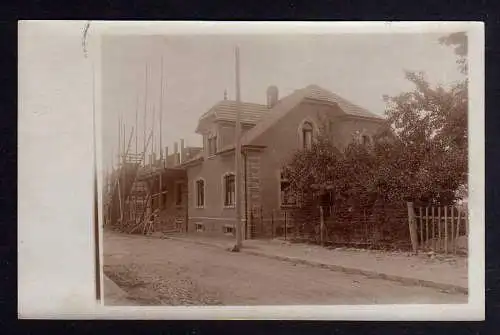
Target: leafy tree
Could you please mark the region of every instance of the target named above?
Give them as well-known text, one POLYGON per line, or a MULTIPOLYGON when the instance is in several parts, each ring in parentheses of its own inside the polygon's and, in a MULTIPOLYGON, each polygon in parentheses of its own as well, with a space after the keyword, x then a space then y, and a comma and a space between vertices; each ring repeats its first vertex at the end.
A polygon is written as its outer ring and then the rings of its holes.
POLYGON ((405 172, 408 185, 414 185, 403 190, 404 197, 430 202, 450 203, 454 200, 457 189, 467 181, 467 91, 462 82, 448 89, 441 87, 432 88, 421 73, 415 73, 407 72, 407 77, 415 86, 414 91, 401 94, 395 97, 386 97, 388 107, 386 111, 387 120, 393 128, 398 140, 393 149, 400 151, 397 158, 400 162, 399 167, 405 172))
MULTIPOLYGON (((355 141, 342 151, 335 146, 328 130, 329 122, 324 120, 321 133, 310 150, 297 151, 288 164, 288 171, 291 185, 302 197, 302 203, 309 205, 314 204, 315 195, 329 193, 331 202, 355 207, 360 206, 372 206, 375 202, 392 203, 399 203, 405 200, 419 201, 436 204, 450 204, 460 196, 457 191, 467 185, 467 106, 468 100, 466 79, 447 88, 441 86, 433 87, 427 82, 423 73, 407 72, 405 77, 415 85, 414 90, 392 97, 385 97, 387 104, 386 115, 388 124, 375 136, 373 144, 367 146, 355 141)), ((439 39, 441 43, 454 46, 462 72, 466 74, 467 37, 462 32, 439 39)))
POLYGON ((440 38, 439 42, 445 45, 453 46, 455 53, 458 57, 457 62, 459 65, 462 73, 466 74, 468 69, 467 63, 468 45, 468 40, 467 36, 465 32, 456 32, 440 38))

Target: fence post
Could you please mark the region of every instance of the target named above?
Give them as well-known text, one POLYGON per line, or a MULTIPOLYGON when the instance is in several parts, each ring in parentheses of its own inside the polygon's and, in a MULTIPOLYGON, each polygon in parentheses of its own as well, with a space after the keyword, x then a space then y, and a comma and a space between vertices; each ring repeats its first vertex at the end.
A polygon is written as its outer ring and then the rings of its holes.
POLYGON ((438 206, 438 240, 439 251, 441 252, 442 248, 441 231, 441 206, 438 206))
POLYGON ((444 206, 444 245, 444 251, 447 255, 448 251, 448 206, 444 206))
POLYGON ((284 214, 284 239, 286 242, 287 236, 287 212, 285 209, 284 214))
POLYGON ((436 251, 436 238, 435 229, 436 231, 435 222, 435 207, 433 206, 431 207, 432 211, 432 245, 433 251, 436 251))
POLYGON ((363 209, 363 216, 365 232, 364 240, 368 243, 369 242, 368 233, 368 223, 366 213, 366 209, 363 209))
POLYGON ((420 235, 420 245, 423 246, 424 241, 423 226, 423 222, 424 222, 423 218, 423 214, 422 207, 419 207, 419 217, 420 235))
POLYGON ((324 207, 320 206, 320 240, 321 246, 324 246, 324 215, 323 208, 324 207))
POLYGON ((454 235, 455 216, 454 215, 455 207, 453 204, 451 207, 450 205, 451 211, 451 228, 450 226, 451 232, 451 241, 453 250, 453 254, 456 254, 456 241, 454 235))
POLYGON ((409 226, 410 237, 413 251, 415 253, 417 253, 418 244, 417 237, 417 232, 415 222, 415 215, 414 211, 413 202, 407 202, 409 226))
POLYGON ((263 238, 265 235, 265 231, 263 219, 263 208, 261 205, 260 210, 260 220, 261 232, 263 238))
POLYGON ((254 231, 254 226, 255 222, 254 221, 254 208, 251 208, 250 213, 250 222, 249 233, 250 239, 252 239, 254 238, 253 229, 254 231))
POLYGON ((274 238, 274 212, 276 210, 272 209, 271 214, 271 226, 272 232, 271 230, 272 238, 273 240, 274 238))
POLYGON ((468 209, 464 216, 465 224, 465 228, 466 236, 468 239, 469 233, 469 212, 470 212, 468 209))
POLYGON ((426 207, 426 212, 425 210, 426 216, 426 245, 428 248, 429 244, 429 210, 428 212, 429 207, 426 207))

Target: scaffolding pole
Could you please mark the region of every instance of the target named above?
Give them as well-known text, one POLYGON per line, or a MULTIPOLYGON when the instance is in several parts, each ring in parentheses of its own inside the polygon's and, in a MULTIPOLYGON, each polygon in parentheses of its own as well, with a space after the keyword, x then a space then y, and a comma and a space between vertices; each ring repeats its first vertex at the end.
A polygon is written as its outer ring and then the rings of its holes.
POLYGON ((161 170, 164 165, 163 163, 162 130, 162 125, 163 103, 163 57, 161 57, 160 70, 160 96, 159 119, 159 138, 160 160, 160 166, 159 187, 160 197, 158 203, 159 201, 159 209, 161 210, 163 209, 163 205, 162 182, 162 170, 161 170))

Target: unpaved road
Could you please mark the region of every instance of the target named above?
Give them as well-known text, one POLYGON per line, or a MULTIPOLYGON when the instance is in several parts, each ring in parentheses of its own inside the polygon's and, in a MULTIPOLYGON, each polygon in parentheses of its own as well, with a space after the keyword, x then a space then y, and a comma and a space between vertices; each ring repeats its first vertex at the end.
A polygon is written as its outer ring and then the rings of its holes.
POLYGON ((406 286, 395 282, 342 273, 300 264, 295 265, 290 263, 247 254, 233 253, 214 247, 176 241, 118 234, 106 232, 104 238, 104 273, 125 291, 131 304, 148 305, 313 305, 368 304, 467 303, 467 296, 459 293, 446 293, 433 288, 406 286))

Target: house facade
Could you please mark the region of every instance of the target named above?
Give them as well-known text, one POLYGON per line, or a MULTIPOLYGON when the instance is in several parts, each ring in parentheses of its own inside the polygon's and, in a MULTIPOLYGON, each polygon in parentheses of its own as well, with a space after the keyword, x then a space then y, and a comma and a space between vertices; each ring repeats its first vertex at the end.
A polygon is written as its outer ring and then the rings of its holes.
MULTIPOLYGON (((370 142, 373 136, 383 124, 384 119, 316 85, 312 85, 296 91, 280 99, 277 88, 272 86, 267 89, 267 105, 242 102, 240 117, 242 128, 242 192, 240 198, 242 209, 242 222, 248 233, 250 216, 258 209, 266 211, 280 211, 294 206, 296 201, 290 191, 282 169, 295 151, 310 146, 319 132, 327 130, 334 144, 341 150, 354 139, 370 142)), ((182 163, 186 171, 186 184, 178 183, 179 194, 185 194, 182 187, 187 190, 187 231, 214 235, 223 234, 233 234, 236 220, 235 201, 235 155, 234 145, 236 106, 236 101, 224 100, 215 105, 200 117, 196 132, 203 137, 203 148, 198 154, 182 163)))

